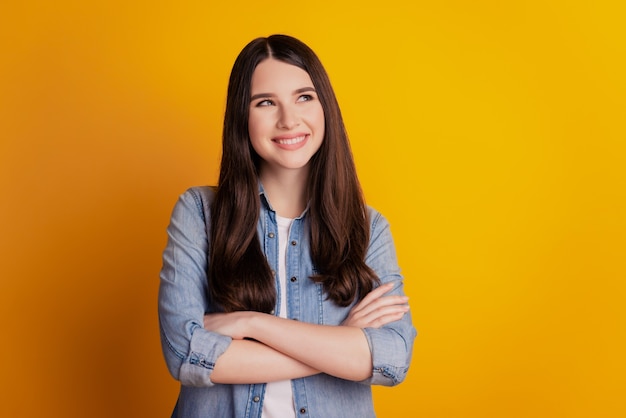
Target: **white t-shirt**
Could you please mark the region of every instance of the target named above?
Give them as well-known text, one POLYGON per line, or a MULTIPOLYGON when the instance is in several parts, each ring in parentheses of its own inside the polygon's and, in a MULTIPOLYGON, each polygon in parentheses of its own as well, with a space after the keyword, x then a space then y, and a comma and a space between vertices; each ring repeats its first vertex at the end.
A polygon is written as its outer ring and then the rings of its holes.
MULTIPOLYGON (((263 403, 262 418, 275 418, 296 417, 293 397, 293 390, 291 384, 291 380, 280 381, 267 383, 263 403)), ((278 264, 279 286, 280 297, 279 316, 285 318, 287 317, 287 295, 286 288, 287 284, 286 269, 286 255, 289 232, 293 219, 281 217, 276 215, 278 230, 279 256, 278 264)))

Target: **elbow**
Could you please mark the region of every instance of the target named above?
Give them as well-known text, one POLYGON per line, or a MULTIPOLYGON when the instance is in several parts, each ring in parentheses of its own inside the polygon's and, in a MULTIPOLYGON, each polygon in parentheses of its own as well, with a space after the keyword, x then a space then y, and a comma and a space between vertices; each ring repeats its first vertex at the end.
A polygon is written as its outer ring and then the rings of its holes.
POLYGON ((401 383, 406 379, 411 361, 412 355, 413 341, 416 335, 415 329, 411 326, 406 334, 399 334, 394 331, 374 330, 368 333, 368 340, 372 349, 372 367, 370 376, 361 382, 372 385, 395 386, 401 383))
POLYGON ((392 367, 379 367, 374 369, 372 375, 367 379, 361 382, 371 385, 376 385, 387 386, 389 387, 398 385, 404 381, 408 372, 408 368, 400 369, 392 367))
POLYGON ((192 352, 188 355, 176 349, 161 329, 162 334, 161 337, 162 349, 166 365, 169 372, 172 377, 183 385, 188 386, 202 387, 211 386, 215 383, 211 381, 210 377, 214 364, 207 359, 202 353, 192 352))
MULTIPOLYGON (((178 334, 174 331, 166 332, 166 329, 161 322, 161 342, 163 352, 168 369, 173 378, 177 380, 184 386, 203 387, 208 387, 216 385, 211 378, 215 365, 216 359, 224 352, 231 342, 232 338, 207 332, 193 321, 189 327, 189 334, 178 334)), ((188 329, 184 326, 178 326, 178 329, 188 329)))
POLYGON ((184 355, 180 352, 175 349, 165 334, 165 333, 161 325, 160 329, 161 333, 161 344, 163 356, 168 370, 171 376, 176 380, 180 380, 180 371, 182 364, 184 360, 184 355))

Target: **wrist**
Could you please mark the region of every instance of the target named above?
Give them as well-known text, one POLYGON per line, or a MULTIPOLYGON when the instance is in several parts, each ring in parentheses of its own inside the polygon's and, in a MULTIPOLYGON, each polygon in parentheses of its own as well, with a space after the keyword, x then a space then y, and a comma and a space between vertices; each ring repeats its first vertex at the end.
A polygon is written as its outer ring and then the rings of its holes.
POLYGON ((260 312, 252 311, 247 311, 245 317, 245 333, 246 337, 260 342, 263 334, 263 320, 271 315, 265 314, 260 312))

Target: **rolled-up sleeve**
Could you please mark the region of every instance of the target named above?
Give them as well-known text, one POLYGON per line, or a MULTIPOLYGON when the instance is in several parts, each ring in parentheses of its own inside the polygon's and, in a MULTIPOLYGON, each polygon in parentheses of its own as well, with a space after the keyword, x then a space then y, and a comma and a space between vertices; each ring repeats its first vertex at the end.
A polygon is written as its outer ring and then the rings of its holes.
POLYGON ((207 296, 207 266, 208 242, 205 219, 209 193, 208 189, 196 189, 189 190, 181 195, 174 208, 167 231, 168 239, 163 255, 158 301, 158 308, 162 347, 167 366, 172 376, 184 385, 193 386, 213 386, 210 378, 217 358, 225 351, 232 341, 230 337, 206 331, 203 327, 204 314, 211 311, 207 296))
MULTIPOLYGON (((405 378, 409 368, 416 331, 412 323, 410 311, 401 319, 379 328, 365 328, 364 332, 371 350, 373 367, 372 376, 361 383, 391 386, 401 383, 405 378)), ((388 294, 404 295, 403 279, 398 266, 395 248, 388 221, 376 211, 370 208, 371 234, 366 262, 380 278, 382 284, 394 281, 396 284, 388 294)))

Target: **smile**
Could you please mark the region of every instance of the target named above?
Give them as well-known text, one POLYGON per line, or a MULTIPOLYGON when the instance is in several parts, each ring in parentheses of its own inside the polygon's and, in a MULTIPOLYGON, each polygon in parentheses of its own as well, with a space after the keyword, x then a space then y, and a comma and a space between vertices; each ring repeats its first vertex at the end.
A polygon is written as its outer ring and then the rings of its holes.
POLYGON ((273 139, 273 141, 279 144, 284 145, 294 145, 303 142, 306 138, 307 135, 303 135, 301 136, 290 138, 277 138, 273 139))

